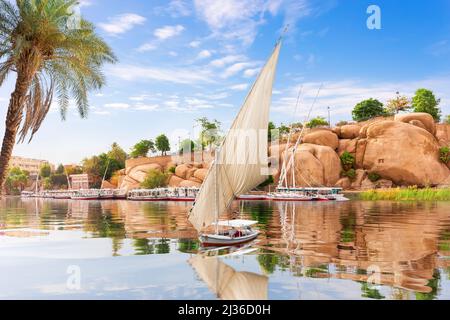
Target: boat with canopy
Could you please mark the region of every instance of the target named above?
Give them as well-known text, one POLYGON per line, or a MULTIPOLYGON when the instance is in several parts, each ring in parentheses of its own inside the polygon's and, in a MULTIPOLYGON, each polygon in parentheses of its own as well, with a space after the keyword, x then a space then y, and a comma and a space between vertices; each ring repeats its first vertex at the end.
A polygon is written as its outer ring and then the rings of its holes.
POLYGON ((189 220, 200 234, 200 240, 203 245, 233 245, 250 241, 258 237, 259 231, 251 228, 258 222, 241 220, 219 221, 219 217, 229 209, 233 201, 250 191, 265 181, 269 175, 268 158, 268 144, 267 140, 270 108, 272 93, 281 45, 281 40, 276 45, 274 51, 259 75, 248 94, 242 107, 220 147, 215 150, 215 160, 211 166, 189 215, 189 220), (210 225, 215 227, 214 233, 203 233, 210 225))

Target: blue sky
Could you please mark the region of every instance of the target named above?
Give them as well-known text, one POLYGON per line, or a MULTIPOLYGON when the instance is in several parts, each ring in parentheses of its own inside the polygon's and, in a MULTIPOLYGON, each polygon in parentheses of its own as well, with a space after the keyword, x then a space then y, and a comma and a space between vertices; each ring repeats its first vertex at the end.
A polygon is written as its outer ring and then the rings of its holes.
MULTIPOLYGON (((13 154, 22 156, 47 159, 55 163, 78 163, 85 157, 108 150, 111 143, 115 141, 128 151, 136 141, 167 133, 175 149, 179 137, 193 136, 195 119, 204 116, 221 121, 225 130, 230 125, 258 72, 270 53, 284 26, 289 23, 290 27, 282 48, 273 98, 271 119, 278 124, 302 120, 321 84, 324 84, 313 115, 327 115, 327 107, 331 106, 332 122, 350 119, 351 109, 361 100, 373 97, 385 102, 398 91, 410 97, 416 89, 423 87, 433 90, 442 101, 443 114, 450 114, 450 2, 443 0, 427 1, 388 0, 382 1, 344 0, 191 0, 154 1, 84 0, 80 2, 82 15, 96 24, 99 33, 113 48, 119 59, 119 63, 105 68, 108 83, 101 92, 95 92, 90 95, 91 109, 89 119, 81 120, 73 108, 65 122, 61 121, 55 104, 32 144, 17 145, 13 154), (368 5, 377 4, 381 10, 382 30, 369 30, 366 26, 368 5), (304 89, 299 112, 294 114, 297 93, 302 84, 304 89)), ((13 84, 12 80, 0 89, 1 116, 4 117, 13 84)), ((2 134, 4 130, 3 120, 0 126, 2 134)))

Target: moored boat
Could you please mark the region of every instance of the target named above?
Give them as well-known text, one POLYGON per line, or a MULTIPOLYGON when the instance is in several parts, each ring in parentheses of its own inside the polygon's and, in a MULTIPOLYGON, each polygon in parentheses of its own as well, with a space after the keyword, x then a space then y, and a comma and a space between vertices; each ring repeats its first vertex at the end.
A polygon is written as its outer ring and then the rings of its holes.
POLYGON ((125 189, 117 189, 113 190, 113 193, 114 199, 126 199, 127 197, 128 191, 125 189))
POLYGON ((74 193, 71 197, 72 200, 96 200, 100 199, 100 190, 98 189, 87 189, 85 190, 79 190, 74 193))
POLYGON ((114 190, 112 189, 101 189, 99 192, 99 198, 103 200, 114 199, 114 190))

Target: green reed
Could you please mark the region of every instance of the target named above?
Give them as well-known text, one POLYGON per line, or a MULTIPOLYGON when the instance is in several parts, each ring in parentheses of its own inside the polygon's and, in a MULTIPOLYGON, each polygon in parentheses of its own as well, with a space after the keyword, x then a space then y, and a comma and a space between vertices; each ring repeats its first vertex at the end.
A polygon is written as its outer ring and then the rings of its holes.
POLYGON ((413 187, 408 188, 399 188, 376 190, 365 191, 360 194, 360 199, 365 200, 381 200, 404 201, 450 201, 450 189, 441 189, 427 188, 421 189, 413 187))

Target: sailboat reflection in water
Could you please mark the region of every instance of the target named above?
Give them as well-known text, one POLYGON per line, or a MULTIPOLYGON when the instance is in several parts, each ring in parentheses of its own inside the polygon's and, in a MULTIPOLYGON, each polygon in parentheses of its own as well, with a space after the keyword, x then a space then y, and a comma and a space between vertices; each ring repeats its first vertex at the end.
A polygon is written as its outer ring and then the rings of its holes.
POLYGON ((227 210, 236 198, 250 191, 265 181, 269 175, 268 160, 268 143, 267 139, 270 108, 273 87, 281 44, 280 40, 269 59, 256 80, 222 144, 215 152, 215 160, 210 169, 198 195, 189 216, 189 220, 200 234, 211 225, 215 225, 215 233, 204 233, 199 236, 203 245, 233 245, 250 241, 256 238, 259 232, 251 228, 257 221, 236 220, 219 222, 219 216, 227 210))
POLYGON ((198 275, 218 298, 224 300, 268 300, 268 277, 250 272, 239 272, 223 262, 217 257, 213 257, 201 255, 197 255, 189 260, 189 264, 194 268, 198 275))

